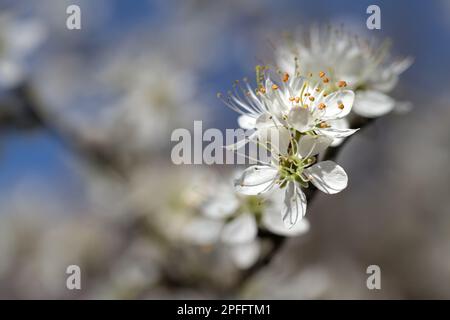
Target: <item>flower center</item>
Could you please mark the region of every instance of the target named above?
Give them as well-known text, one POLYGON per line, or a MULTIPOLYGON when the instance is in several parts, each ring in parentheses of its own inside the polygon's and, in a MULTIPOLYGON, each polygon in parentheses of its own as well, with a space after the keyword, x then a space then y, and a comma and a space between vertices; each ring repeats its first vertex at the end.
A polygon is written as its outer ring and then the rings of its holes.
POLYGON ((295 181, 306 187, 308 186, 308 181, 307 177, 303 173, 304 169, 312 164, 316 161, 315 157, 306 158, 302 158, 296 155, 288 155, 286 156, 280 156, 279 161, 279 166, 280 182, 279 180, 280 187, 284 187, 287 182, 293 182, 295 181))

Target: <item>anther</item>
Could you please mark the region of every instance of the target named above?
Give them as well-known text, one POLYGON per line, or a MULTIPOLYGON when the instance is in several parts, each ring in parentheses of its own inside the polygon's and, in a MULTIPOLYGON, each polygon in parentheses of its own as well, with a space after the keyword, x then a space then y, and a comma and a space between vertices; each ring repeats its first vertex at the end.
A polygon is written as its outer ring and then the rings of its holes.
POLYGON ((322 78, 325 76, 325 73, 322 71, 319 72, 319 77, 322 78))
POLYGON ((288 73, 284 73, 283 78, 282 77, 283 82, 287 82, 289 79, 289 74, 288 73))
POLYGON ((347 85, 346 81, 341 81, 343 80, 337 82, 337 86, 341 88, 344 87, 348 86, 347 85))
POLYGON ((279 88, 278 85, 274 84, 273 83, 272 88, 273 90, 277 90, 279 88))

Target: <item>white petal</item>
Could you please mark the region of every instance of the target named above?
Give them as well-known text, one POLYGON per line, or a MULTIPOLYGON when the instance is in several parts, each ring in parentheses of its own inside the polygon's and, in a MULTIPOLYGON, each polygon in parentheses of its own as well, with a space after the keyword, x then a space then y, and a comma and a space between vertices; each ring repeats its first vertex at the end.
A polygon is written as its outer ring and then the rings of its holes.
POLYGON ((321 118, 324 120, 328 120, 339 119, 344 117, 348 115, 352 109, 353 104, 355 99, 355 95, 353 91, 349 90, 342 90, 331 93, 327 97, 323 98, 322 102, 325 103, 326 107, 323 111, 321 118), (342 110, 339 106, 342 105, 341 104, 344 106, 342 110))
POLYGON ((224 224, 220 221, 203 218, 196 218, 191 221, 183 228, 182 233, 183 238, 190 242, 194 244, 201 245, 207 245, 212 244, 218 241, 223 225, 224 224))
POLYGON ((365 117, 370 118, 378 117, 388 113, 394 108, 395 104, 394 100, 388 96, 380 92, 376 91, 359 91, 356 95, 354 109, 353 107, 354 112, 361 116, 365 117))
POLYGON ((225 225, 223 229, 221 239, 224 243, 232 245, 240 244, 252 241, 256 238, 257 232, 257 227, 254 215, 246 214, 242 214, 225 225))
POLYGON ((281 154, 286 154, 288 149, 289 144, 291 140, 291 135, 289 130, 284 127, 278 127, 265 128, 258 131, 258 138, 260 143, 267 145, 272 152, 276 154, 280 153, 281 154))
POLYGON ((331 127, 328 128, 318 129, 315 130, 320 134, 326 135, 333 138, 333 142, 332 142, 331 146, 335 147, 342 143, 345 138, 355 133, 358 129, 350 129, 349 124, 347 118, 343 118, 341 119, 331 120, 327 122, 331 127))
POLYGON ((266 128, 274 127, 275 125, 274 119, 273 119, 272 115, 268 113, 265 113, 261 115, 255 120, 255 128, 257 128, 259 130, 266 128))
POLYGON ((284 223, 287 228, 290 229, 298 222, 298 220, 302 219, 306 212, 306 197, 302 190, 293 182, 289 182, 286 187, 285 193, 283 199, 283 203, 281 212, 281 216, 284 223))
POLYGON ((346 173, 343 168, 338 165, 332 161, 322 161, 304 170, 305 173, 314 185, 321 191, 328 194, 334 194, 339 192, 346 188, 348 182, 348 178, 346 173))
POLYGON ((261 251, 261 247, 260 242, 255 240, 251 242, 247 243, 240 244, 229 248, 232 260, 235 263, 237 267, 242 269, 246 269, 252 266, 256 262, 259 257, 261 251))
POLYGON ((327 136, 321 135, 312 136, 310 135, 306 135, 301 138, 299 142, 299 149, 298 153, 299 153, 301 157, 308 157, 316 155, 322 152, 328 148, 332 142, 333 138, 327 136))
POLYGON ((248 195, 257 195, 265 192, 270 190, 274 183, 274 181, 278 176, 278 170, 270 166, 257 166, 256 165, 245 169, 240 178, 236 179, 234 182, 235 187, 237 192, 248 195))
POLYGON ((288 115, 288 121, 287 119, 288 124, 297 130, 301 132, 303 132, 311 130, 313 125, 313 119, 311 113, 307 108, 299 107, 294 107, 296 108, 292 108, 288 115))
POLYGON ((271 208, 268 208, 264 214, 262 219, 262 223, 266 229, 275 234, 283 236, 297 236, 305 233, 309 230, 310 226, 308 221, 304 218, 305 219, 298 219, 297 221, 290 229, 286 227, 280 215, 281 206, 271 206, 271 208))
POLYGON ((239 200, 236 196, 233 190, 228 190, 228 188, 217 189, 215 195, 210 199, 205 204, 202 209, 202 213, 206 216, 213 219, 221 219, 226 218, 233 214, 237 209, 239 205, 239 200))
POLYGON ((256 124, 256 118, 248 115, 241 115, 238 119, 238 123, 241 128, 246 129, 251 129, 255 128, 256 124))

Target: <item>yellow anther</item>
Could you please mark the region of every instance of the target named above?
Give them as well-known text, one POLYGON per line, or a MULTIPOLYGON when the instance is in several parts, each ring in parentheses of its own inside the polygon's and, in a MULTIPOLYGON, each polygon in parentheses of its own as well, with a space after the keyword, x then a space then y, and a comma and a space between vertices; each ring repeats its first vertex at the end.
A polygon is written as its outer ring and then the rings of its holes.
POLYGON ((338 104, 338 108, 342 110, 344 109, 344 105, 342 102, 338 104))
POLYGON ((282 77, 283 82, 287 82, 289 79, 289 74, 288 73, 284 73, 283 78, 282 77))
POLYGON ((325 76, 325 73, 322 71, 319 72, 319 77, 321 78, 325 76))
POLYGON ((278 85, 274 84, 273 83, 272 88, 274 90, 276 90, 280 87, 278 85))
POLYGON ((328 83, 329 82, 329 78, 325 77, 324 76, 323 81, 324 83, 328 83))
POLYGON ((316 99, 312 96, 310 96, 309 99, 310 101, 314 101, 316 99))
POLYGON ((289 101, 293 102, 295 99, 294 97, 289 97, 289 101))
POLYGON ((318 109, 321 110, 325 109, 326 107, 327 106, 323 103, 321 103, 318 105, 318 109))

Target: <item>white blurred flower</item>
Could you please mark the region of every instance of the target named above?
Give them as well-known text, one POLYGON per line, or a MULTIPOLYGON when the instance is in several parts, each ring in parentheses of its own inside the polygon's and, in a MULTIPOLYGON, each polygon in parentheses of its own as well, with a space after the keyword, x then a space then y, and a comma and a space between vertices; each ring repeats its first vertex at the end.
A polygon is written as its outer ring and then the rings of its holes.
POLYGON ((26 74, 26 59, 31 52, 43 41, 46 32, 42 23, 34 18, 23 19, 10 12, 0 13, 0 88, 9 89, 21 82, 26 74))
POLYGON ((308 39, 303 40, 295 39, 290 45, 282 47, 276 50, 276 62, 280 69, 289 73, 294 72, 298 64, 303 71, 315 74, 319 72, 326 72, 331 84, 343 79, 348 83, 350 89, 354 90, 356 94, 353 112, 364 117, 372 118, 381 116, 393 110, 396 106, 396 101, 387 94, 396 86, 400 74, 404 72, 412 63, 412 58, 406 58, 395 61, 389 59, 389 50, 387 42, 378 48, 373 47, 354 36, 340 30, 312 28, 308 39))
POLYGON ((209 186, 214 185, 213 191, 205 200, 201 206, 202 216, 194 218, 188 222, 183 230, 184 237, 195 244, 208 246, 220 242, 226 246, 234 263, 240 268, 248 268, 256 262, 260 255, 261 245, 258 239, 258 225, 273 233, 284 236, 296 236, 309 231, 309 223, 305 220, 300 221, 295 228, 287 229, 283 224, 280 214, 281 204, 277 197, 264 199, 256 196, 243 196, 235 192, 231 184, 226 184, 222 182, 213 183, 209 182, 209 186))

